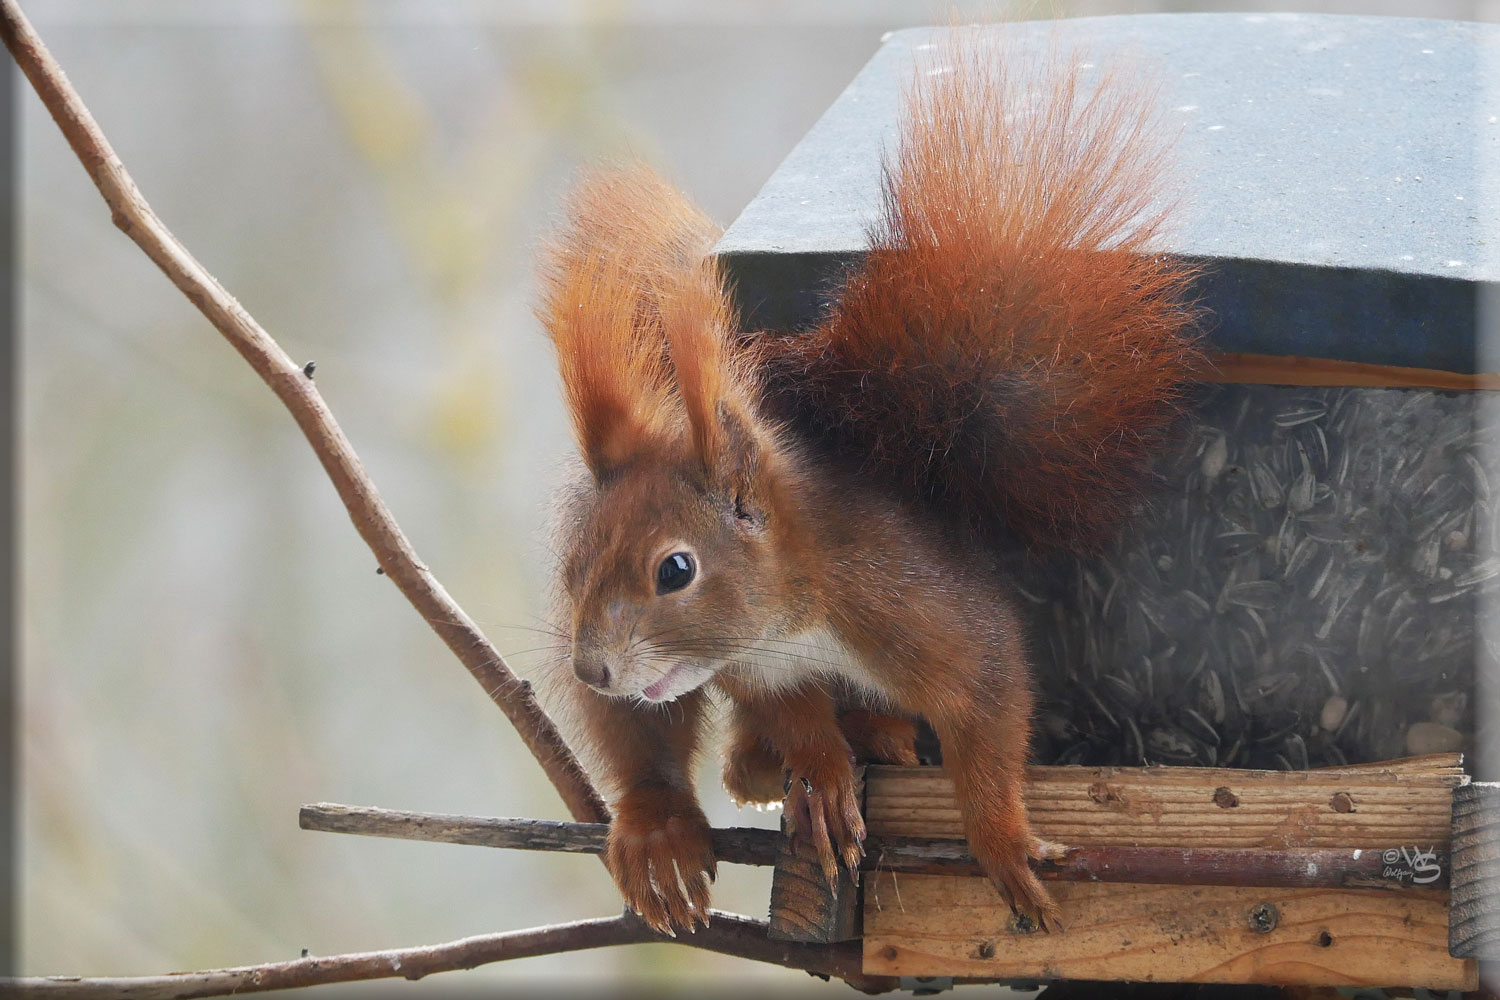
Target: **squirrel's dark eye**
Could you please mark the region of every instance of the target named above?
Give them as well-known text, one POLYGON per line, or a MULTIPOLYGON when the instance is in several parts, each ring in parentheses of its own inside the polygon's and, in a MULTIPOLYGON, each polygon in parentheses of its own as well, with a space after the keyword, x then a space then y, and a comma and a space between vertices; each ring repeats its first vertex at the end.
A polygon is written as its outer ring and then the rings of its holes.
POLYGON ((657 572, 657 594, 664 594, 682 589, 691 582, 695 574, 695 564, 692 556, 684 552, 677 552, 666 557, 659 566, 657 572))

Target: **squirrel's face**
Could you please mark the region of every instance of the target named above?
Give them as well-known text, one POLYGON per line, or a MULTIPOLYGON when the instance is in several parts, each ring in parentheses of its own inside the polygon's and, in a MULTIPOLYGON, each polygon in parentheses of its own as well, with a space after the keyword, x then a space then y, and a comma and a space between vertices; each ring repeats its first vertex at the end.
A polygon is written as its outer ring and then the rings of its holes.
POLYGON ((577 678, 602 693, 664 703, 696 689, 764 637, 774 635, 785 616, 764 506, 730 488, 711 486, 691 464, 663 462, 632 467, 591 491, 578 514, 565 556, 563 582, 573 612, 572 667, 577 678))

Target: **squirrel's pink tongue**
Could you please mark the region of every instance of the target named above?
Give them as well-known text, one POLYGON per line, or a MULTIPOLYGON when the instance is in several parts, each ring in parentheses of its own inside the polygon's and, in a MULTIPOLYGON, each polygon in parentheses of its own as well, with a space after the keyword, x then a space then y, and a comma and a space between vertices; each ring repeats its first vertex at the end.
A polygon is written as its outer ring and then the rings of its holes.
POLYGON ((659 701, 668 689, 670 683, 684 668, 679 664, 672 668, 659 679, 646 687, 643 692, 643 696, 649 701, 659 701))

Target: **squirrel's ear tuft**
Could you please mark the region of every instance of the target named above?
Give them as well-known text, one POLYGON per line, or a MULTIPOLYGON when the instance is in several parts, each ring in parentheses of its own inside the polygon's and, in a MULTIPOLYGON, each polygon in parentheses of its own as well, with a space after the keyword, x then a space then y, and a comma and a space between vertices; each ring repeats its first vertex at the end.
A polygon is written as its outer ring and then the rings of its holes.
POLYGON ((582 456, 596 479, 603 480, 666 433, 671 404, 667 368, 660 349, 650 350, 636 331, 636 292, 620 265, 591 250, 583 250, 556 270, 547 300, 549 315, 544 317, 557 349, 561 377, 582 456))
POLYGON ((666 348, 666 327, 698 312, 702 303, 678 305, 679 294, 695 289, 718 230, 687 199, 643 165, 586 174, 568 200, 568 223, 543 251, 543 294, 538 313, 556 347, 565 393, 582 455, 596 479, 603 479, 644 452, 660 448, 680 425, 680 410, 666 348))
POLYGON ((663 323, 678 392, 686 416, 692 451, 712 478, 730 483, 753 466, 756 450, 752 400, 755 394, 754 365, 751 349, 736 343, 731 309, 720 268, 714 259, 705 257, 695 268, 681 273, 670 294, 663 297, 663 323))

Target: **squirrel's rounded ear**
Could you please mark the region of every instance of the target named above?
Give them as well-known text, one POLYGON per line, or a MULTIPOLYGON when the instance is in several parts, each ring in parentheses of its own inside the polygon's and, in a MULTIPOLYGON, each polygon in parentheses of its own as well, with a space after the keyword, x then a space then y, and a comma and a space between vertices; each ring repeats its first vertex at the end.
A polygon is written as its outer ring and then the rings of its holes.
POLYGON ((722 400, 716 408, 715 419, 717 433, 707 437, 708 454, 700 455, 712 479, 731 490, 737 496, 754 496, 765 446, 753 415, 741 407, 722 400))
POLYGON ((733 509, 735 517, 743 526, 757 530, 765 526, 767 518, 764 504, 753 494, 748 491, 737 491, 733 498, 733 509))

